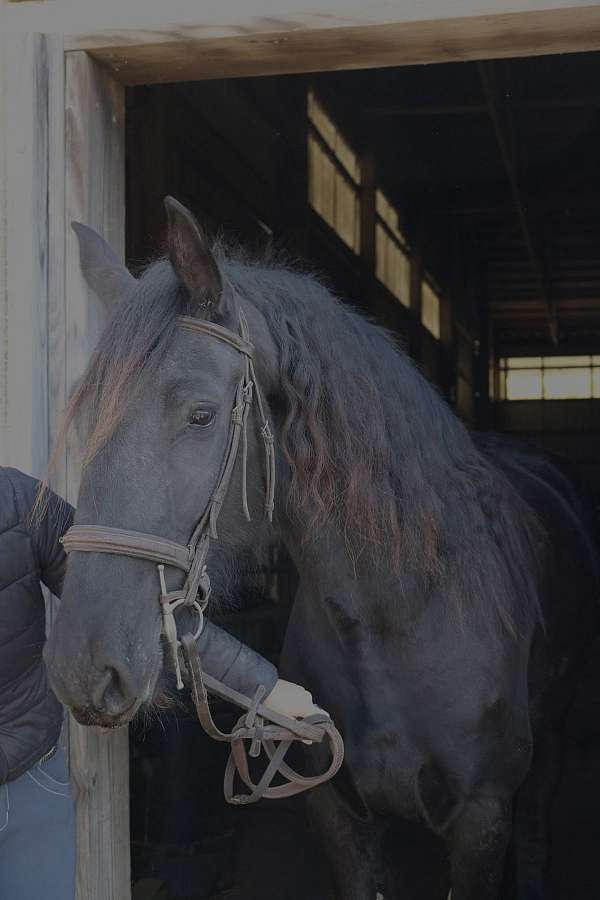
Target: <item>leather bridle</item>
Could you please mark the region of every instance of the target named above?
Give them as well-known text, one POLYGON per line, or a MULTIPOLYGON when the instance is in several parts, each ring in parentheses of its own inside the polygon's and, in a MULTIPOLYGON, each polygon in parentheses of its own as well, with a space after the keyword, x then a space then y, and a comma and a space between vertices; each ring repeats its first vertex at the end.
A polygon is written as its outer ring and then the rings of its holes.
POLYGON ((239 335, 213 322, 185 316, 176 317, 176 325, 185 331, 205 334, 230 346, 244 357, 244 371, 236 389, 225 453, 215 488, 186 545, 146 533, 100 525, 72 525, 61 540, 66 552, 88 552, 127 556, 155 562, 158 569, 163 634, 168 646, 179 690, 183 688, 181 652, 198 717, 203 728, 214 739, 232 743, 225 778, 225 797, 231 803, 251 803, 263 797, 285 797, 308 789, 333 777, 343 762, 343 740, 326 713, 300 721, 275 713, 261 703, 265 688, 259 688, 254 698, 245 697, 203 672, 197 646, 204 624, 204 613, 212 590, 206 564, 211 540, 218 540, 217 521, 231 481, 241 445, 242 451, 242 505, 246 520, 251 521, 247 498, 247 423, 255 397, 265 455, 265 515, 271 522, 274 508, 275 482, 274 441, 253 363, 254 346, 250 343, 246 318, 239 310, 239 335), (333 761, 324 774, 306 778, 291 769, 283 760, 293 740, 320 742, 326 734, 329 741, 333 761), (206 690, 247 710, 230 734, 222 733, 212 720, 206 690), (244 743, 251 740, 250 756, 258 756, 263 745, 270 762, 258 784, 253 783, 249 772, 244 743), (184 605, 197 613, 198 624, 194 633, 178 638, 175 612, 184 605), (164 575, 164 566, 176 567, 187 574, 181 590, 168 591, 164 575), (249 789, 249 794, 234 794, 235 771, 249 789), (272 787, 271 782, 278 772, 288 782, 272 787))

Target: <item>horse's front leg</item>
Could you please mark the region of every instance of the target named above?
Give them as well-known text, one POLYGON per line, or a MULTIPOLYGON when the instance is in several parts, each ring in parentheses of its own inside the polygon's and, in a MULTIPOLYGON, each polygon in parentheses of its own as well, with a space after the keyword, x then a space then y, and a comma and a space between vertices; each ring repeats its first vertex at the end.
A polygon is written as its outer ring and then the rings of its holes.
POLYGON ((564 749, 560 735, 550 730, 539 738, 535 745, 531 768, 517 795, 513 833, 514 861, 515 872, 510 874, 514 881, 506 895, 515 896, 522 900, 543 900, 547 892, 547 882, 550 853, 551 809, 560 776, 564 749))
POLYGON ((329 783, 309 792, 307 799, 308 812, 311 823, 318 833, 318 838, 329 864, 334 884, 336 900, 375 900, 377 892, 376 883, 376 856, 375 849, 379 840, 373 823, 366 823, 353 816, 341 800, 334 787, 329 783))
POLYGON ((511 832, 512 806, 510 798, 481 793, 467 802, 448 835, 447 842, 450 858, 452 885, 452 900, 500 900, 506 851, 511 832))
POLYGON ((442 840, 424 826, 398 817, 387 827, 382 846, 384 877, 384 887, 383 894, 386 900, 447 900, 449 892, 450 878, 446 848, 442 840))

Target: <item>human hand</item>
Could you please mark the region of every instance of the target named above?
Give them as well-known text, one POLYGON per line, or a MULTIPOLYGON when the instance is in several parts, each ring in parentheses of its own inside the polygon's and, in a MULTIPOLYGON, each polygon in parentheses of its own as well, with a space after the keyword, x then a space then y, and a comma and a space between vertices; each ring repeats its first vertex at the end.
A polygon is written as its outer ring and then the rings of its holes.
POLYGON ((312 694, 301 686, 295 683, 279 679, 266 699, 262 701, 263 705, 273 711, 294 718, 301 719, 311 715, 321 714, 325 712, 313 702, 312 694))

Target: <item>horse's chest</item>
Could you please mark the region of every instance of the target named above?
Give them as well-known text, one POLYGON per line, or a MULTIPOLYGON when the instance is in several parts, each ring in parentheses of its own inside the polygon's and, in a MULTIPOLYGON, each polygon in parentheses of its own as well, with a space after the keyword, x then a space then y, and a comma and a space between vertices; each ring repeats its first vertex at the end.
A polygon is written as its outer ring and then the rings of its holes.
POLYGON ((416 813, 414 786, 416 773, 424 760, 422 752, 407 736, 397 729, 382 728, 368 734, 361 740, 353 744, 346 744, 346 764, 351 778, 366 805, 371 811, 383 814, 400 814, 411 819, 416 813))

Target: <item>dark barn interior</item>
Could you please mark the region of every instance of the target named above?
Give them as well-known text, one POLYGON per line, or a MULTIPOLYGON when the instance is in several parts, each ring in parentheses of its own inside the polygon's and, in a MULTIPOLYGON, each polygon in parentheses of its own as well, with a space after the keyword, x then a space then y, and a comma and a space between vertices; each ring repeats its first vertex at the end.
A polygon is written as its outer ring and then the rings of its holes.
MULTIPOLYGON (((459 415, 472 429, 508 432, 550 453, 578 484, 591 529, 600 537, 600 97, 592 91, 600 72, 600 53, 499 61, 180 84, 129 89, 127 113, 127 252, 130 265, 139 266, 164 249, 163 197, 170 193, 194 210, 206 227, 263 254, 284 251, 290 260, 318 273, 342 298, 393 331, 459 415)), ((272 897, 254 869, 268 848, 288 874, 272 896, 280 899, 328 897, 327 877, 298 806, 239 811, 222 802, 223 747, 209 741, 184 705, 148 727, 131 729, 133 897, 162 900, 272 897), (248 845, 248 831, 260 836, 260 846, 248 845)), ((587 900, 597 896, 594 852, 600 836, 595 814, 600 798, 600 640, 581 663, 580 685, 564 729, 564 770, 553 813, 553 900, 587 900)), ((293 593, 294 573, 283 552, 274 547, 270 566, 248 575, 224 623, 244 640, 276 662, 293 593)), ((227 708, 216 709, 224 724, 233 718, 227 708)))

